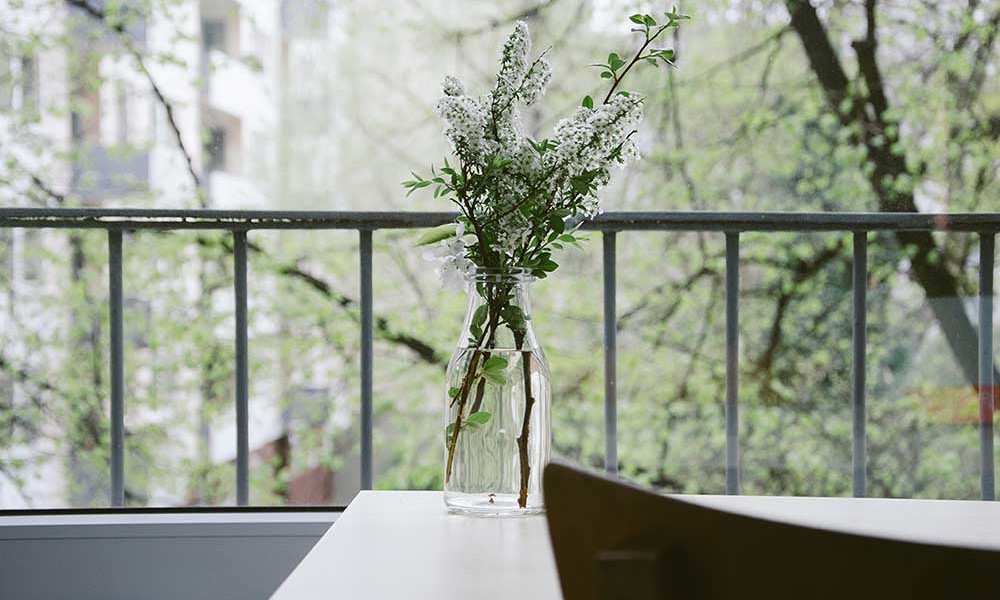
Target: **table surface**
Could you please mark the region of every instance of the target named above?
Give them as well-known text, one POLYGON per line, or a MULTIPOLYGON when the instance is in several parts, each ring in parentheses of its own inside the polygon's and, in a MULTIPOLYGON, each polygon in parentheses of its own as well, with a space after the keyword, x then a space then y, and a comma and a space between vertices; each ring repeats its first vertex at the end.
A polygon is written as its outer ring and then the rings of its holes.
MULTIPOLYGON (((337 598, 368 599, 432 599, 436 600, 508 598, 557 599, 561 597, 544 516, 506 519, 477 518, 448 514, 439 492, 362 492, 273 595, 271 600, 305 600, 337 598)), ((680 496, 685 500, 712 507, 790 523, 916 541, 961 545, 1000 550, 1000 502, 875 499, 730 496, 680 496)))

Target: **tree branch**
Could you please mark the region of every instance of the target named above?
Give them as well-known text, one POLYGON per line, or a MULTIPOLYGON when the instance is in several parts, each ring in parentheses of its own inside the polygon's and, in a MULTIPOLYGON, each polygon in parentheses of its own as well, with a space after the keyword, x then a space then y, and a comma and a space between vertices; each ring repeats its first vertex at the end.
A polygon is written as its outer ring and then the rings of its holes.
POLYGON ((179 127, 174 114, 173 106, 166 97, 148 69, 142 54, 135 45, 123 22, 115 22, 102 8, 92 5, 86 0, 64 0, 68 5, 78 10, 114 33, 119 42, 125 50, 135 61, 139 70, 150 86, 157 101, 165 111, 166 119, 173 134, 176 146, 185 160, 188 173, 195 187, 196 192, 200 197, 201 185, 201 180, 194 166, 193 157, 186 147, 179 127))
POLYGON ((456 31, 451 35, 457 40, 461 40, 466 37, 474 36, 493 31, 501 27, 505 27, 518 21, 531 19, 538 16, 545 10, 557 4, 560 0, 542 0, 534 4, 528 6, 505 17, 492 19, 486 24, 480 27, 463 31, 456 31))
MULTIPOLYGON (((341 308, 348 311, 356 321, 360 318, 356 311, 358 301, 334 289, 330 283, 296 264, 274 261, 273 270, 279 274, 300 282, 341 308)), ((374 316, 374 331, 378 338, 384 341, 401 346, 409 350, 421 361, 430 365, 440 366, 444 364, 444 359, 431 344, 415 336, 396 330, 386 316, 374 316)), ((224 239, 205 236, 200 236, 199 243, 203 245, 220 245, 231 252, 233 248, 224 239)), ((264 248, 253 242, 248 242, 247 246, 250 251, 266 258, 273 260, 264 248)))
MULTIPOLYGON (((769 332, 767 345, 756 362, 756 367, 763 375, 762 379, 766 382, 771 379, 771 371, 778 351, 781 345, 783 335, 782 324, 787 311, 802 285, 820 273, 825 266, 841 255, 844 244, 844 239, 840 238, 833 244, 821 250, 810 260, 798 260, 788 267, 793 271, 790 290, 778 292, 778 299, 774 317, 769 332)), ((783 282, 779 282, 779 290, 783 289, 783 282)))

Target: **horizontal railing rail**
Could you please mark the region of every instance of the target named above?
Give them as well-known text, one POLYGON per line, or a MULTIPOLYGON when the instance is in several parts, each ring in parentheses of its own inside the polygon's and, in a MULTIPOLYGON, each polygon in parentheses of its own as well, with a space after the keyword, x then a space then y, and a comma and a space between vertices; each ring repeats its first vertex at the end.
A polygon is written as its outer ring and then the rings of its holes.
MULTIPOLYGON (((616 233, 630 231, 711 231, 725 234, 725 276, 726 368, 725 373, 726 493, 740 494, 739 411, 739 272, 740 234, 747 232, 842 232, 853 234, 852 298, 852 475, 854 496, 865 496, 867 483, 866 430, 866 373, 867 234, 873 232, 924 231, 978 233, 980 254, 979 279, 978 367, 981 498, 995 500, 993 299, 995 238, 1000 229, 1000 213, 926 214, 905 213, 707 212, 615 212, 602 214, 582 224, 583 229, 602 232, 604 351, 605 469, 617 475, 617 380, 616 233)), ((233 234, 235 328, 236 487, 239 507, 249 503, 248 397, 249 391, 247 301, 247 233, 254 230, 357 230, 359 237, 361 357, 360 407, 361 489, 371 489, 373 482, 373 340, 372 240, 374 231, 428 227, 450 222, 457 214, 446 212, 359 212, 60 208, 0 208, 0 228, 57 228, 107 230, 109 249, 111 476, 110 505, 124 506, 124 461, 125 361, 123 305, 123 232, 145 230, 218 230, 233 234)))
MULTIPOLYGON (((177 229, 253 230, 264 229, 336 229, 359 230, 418 228, 439 225, 454 219, 458 213, 443 212, 309 211, 276 211, 97 208, 0 208, 0 227, 111 229, 137 230, 146 229, 177 229)), ((795 231, 921 231, 1000 232, 1000 213, 954 213, 950 214, 906 213, 713 212, 707 211, 667 212, 639 212, 618 211, 602 214, 582 224, 582 229, 605 231, 716 231, 742 232, 795 231)))

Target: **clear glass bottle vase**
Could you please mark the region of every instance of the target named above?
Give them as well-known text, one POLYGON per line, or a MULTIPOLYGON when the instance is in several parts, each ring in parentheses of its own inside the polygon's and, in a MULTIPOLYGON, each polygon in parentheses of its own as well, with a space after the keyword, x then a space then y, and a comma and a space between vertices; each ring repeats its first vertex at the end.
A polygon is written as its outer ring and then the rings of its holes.
POLYGON ((536 339, 532 324, 529 290, 533 277, 523 270, 498 271, 478 268, 468 279, 468 308, 461 336, 446 373, 445 414, 445 470, 444 501, 450 511, 487 516, 526 515, 543 511, 542 471, 550 456, 551 436, 551 376, 546 358, 536 339))

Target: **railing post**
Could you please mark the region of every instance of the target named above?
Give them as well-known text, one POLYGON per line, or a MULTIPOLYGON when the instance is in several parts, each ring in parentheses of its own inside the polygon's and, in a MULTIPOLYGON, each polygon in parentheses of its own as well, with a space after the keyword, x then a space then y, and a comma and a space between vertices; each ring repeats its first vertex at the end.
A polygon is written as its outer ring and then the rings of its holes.
POLYGON ((611 475, 618 475, 617 436, 617 404, 616 387, 617 353, 616 339, 617 327, 616 298, 616 231, 605 231, 602 238, 603 246, 603 326, 604 382, 605 456, 605 471, 611 475))
POLYGON ((372 230, 359 230, 360 238, 360 276, 361 326, 361 446, 360 450, 361 470, 361 490, 371 490, 373 485, 373 313, 372 268, 372 230))
POLYGON ((247 231, 233 231, 234 249, 235 332, 235 350, 236 368, 235 372, 236 434, 236 475, 237 505, 246 506, 249 502, 249 456, 248 423, 249 418, 248 403, 249 380, 248 367, 247 279, 247 231))
POLYGON ((124 482, 124 345, 123 322, 123 236, 122 231, 108 229, 109 255, 109 317, 110 339, 110 422, 111 452, 110 461, 111 479, 110 502, 111 506, 120 507, 125 505, 124 482))
POLYGON ((853 243, 852 285, 853 286, 852 369, 852 442, 853 496, 863 498, 866 494, 866 326, 867 264, 867 232, 854 232, 853 243))
POLYGON ((993 317, 995 233, 983 231, 980 235, 979 310, 979 328, 978 343, 979 365, 979 409, 981 480, 981 496, 983 500, 995 501, 994 428, 994 405, 996 394, 993 378, 993 317))
POLYGON ((726 374, 725 378, 726 384, 725 416, 726 424, 726 494, 736 495, 740 494, 739 449, 739 425, 738 406, 739 384, 739 313, 738 309, 739 295, 739 232, 726 232, 726 273, 725 277, 726 295, 726 374))

